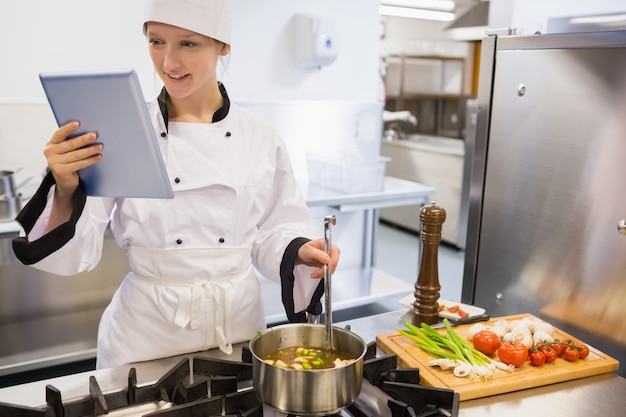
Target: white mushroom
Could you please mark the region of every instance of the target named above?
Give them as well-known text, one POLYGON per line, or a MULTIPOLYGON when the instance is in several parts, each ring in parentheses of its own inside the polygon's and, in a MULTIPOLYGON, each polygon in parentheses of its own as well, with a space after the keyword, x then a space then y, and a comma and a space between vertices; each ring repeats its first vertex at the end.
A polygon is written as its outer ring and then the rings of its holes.
POLYGON ((504 327, 507 331, 510 331, 511 329, 510 324, 507 320, 503 319, 498 319, 493 325, 493 327, 500 326, 504 327))
POLYGON ((485 330, 489 329, 488 328, 485 324, 481 323, 475 323, 468 329, 467 334, 468 339, 472 339, 474 335, 480 331, 485 330))
POLYGON ((529 331, 530 332, 528 325, 528 323, 523 320, 514 320, 509 323, 509 329, 512 331, 516 329, 524 329, 529 331))
POLYGON ((535 333, 538 332, 544 332, 550 335, 554 334, 554 327, 549 323, 545 322, 541 322, 535 326, 535 333))
POLYGON ((535 332, 535 329, 538 324, 542 322, 543 321, 535 317, 526 317, 522 319, 528 329, 533 333, 535 332))
POLYGON ((494 325, 490 330, 494 333, 501 339, 507 332, 507 330, 505 326, 499 325, 494 325))
POLYGON ((554 341, 554 339, 552 335, 540 330, 541 331, 536 331, 533 335, 533 339, 534 343, 541 342, 545 342, 543 341, 550 343, 554 341))
POLYGON ((531 334, 528 329, 520 328, 519 327, 507 333, 503 337, 503 342, 509 342, 513 344, 520 343, 524 344, 527 348, 531 348, 533 344, 533 339, 531 334))

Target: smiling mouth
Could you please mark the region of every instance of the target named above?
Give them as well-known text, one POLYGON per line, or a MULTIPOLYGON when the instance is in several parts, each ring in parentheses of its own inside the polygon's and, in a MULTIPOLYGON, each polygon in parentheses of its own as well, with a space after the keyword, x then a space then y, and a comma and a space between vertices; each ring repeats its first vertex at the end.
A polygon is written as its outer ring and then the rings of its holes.
POLYGON ((175 81, 181 80, 187 77, 189 75, 187 74, 179 75, 167 74, 168 78, 172 79, 173 80, 177 80, 175 81))

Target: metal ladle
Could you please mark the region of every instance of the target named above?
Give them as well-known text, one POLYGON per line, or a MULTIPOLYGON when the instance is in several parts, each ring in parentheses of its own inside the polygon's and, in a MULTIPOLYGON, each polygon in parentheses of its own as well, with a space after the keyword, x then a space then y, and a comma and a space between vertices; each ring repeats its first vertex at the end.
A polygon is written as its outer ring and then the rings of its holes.
MULTIPOLYGON (((325 310, 326 348, 331 351, 334 350, 332 326, 332 310, 331 305, 332 301, 331 294, 331 271, 326 263, 323 267, 324 273, 325 310)), ((336 224, 336 215, 330 215, 324 217, 324 251, 330 255, 331 247, 331 226, 336 224)))

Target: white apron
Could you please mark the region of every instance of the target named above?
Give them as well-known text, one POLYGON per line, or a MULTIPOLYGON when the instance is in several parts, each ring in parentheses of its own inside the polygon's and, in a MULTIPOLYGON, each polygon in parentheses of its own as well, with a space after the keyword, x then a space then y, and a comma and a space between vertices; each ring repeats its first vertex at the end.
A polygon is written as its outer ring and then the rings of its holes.
POLYGON ((132 271, 126 276, 103 315, 98 330, 97 368, 101 369, 144 360, 148 360, 218 347, 226 353, 232 353, 232 344, 253 338, 256 333, 266 328, 262 303, 260 284, 250 261, 250 248, 150 249, 131 247, 128 253, 132 271), (203 271, 189 277, 184 271, 203 271))

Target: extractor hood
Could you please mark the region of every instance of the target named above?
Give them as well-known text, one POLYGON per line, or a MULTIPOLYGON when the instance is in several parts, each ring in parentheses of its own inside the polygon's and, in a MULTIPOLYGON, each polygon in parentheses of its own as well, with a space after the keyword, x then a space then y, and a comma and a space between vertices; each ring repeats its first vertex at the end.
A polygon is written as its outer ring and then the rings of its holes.
POLYGON ((457 18, 449 25, 445 29, 454 38, 460 40, 477 40, 486 36, 485 34, 488 27, 490 1, 480 1, 471 7, 457 18))

